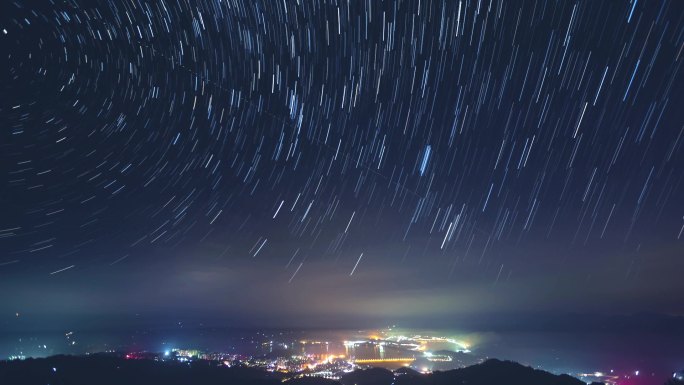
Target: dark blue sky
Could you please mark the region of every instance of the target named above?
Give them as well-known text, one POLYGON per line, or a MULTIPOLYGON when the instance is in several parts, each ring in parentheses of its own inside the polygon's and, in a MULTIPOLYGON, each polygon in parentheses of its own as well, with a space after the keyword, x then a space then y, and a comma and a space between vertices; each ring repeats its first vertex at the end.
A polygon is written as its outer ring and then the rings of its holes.
POLYGON ((684 312, 682 271, 684 250, 684 127, 682 70, 684 39, 684 4, 678 1, 515 1, 380 2, 376 1, 108 1, 72 1, 3 3, 0 29, 6 72, 2 82, 0 156, 0 282, 3 315, 27 314, 27 325, 76 322, 104 315, 186 316, 250 324, 315 325, 330 322, 357 324, 403 320, 443 323, 452 317, 485 317, 490 314, 684 312))

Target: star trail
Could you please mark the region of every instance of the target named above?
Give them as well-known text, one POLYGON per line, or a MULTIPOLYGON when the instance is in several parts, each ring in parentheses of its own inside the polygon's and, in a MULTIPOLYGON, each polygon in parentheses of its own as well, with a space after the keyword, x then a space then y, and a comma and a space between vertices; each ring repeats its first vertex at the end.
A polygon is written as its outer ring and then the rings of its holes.
MULTIPOLYGON (((397 302, 379 311, 391 316, 404 316, 398 297, 440 298, 419 307, 421 312, 439 304, 455 312, 493 311, 504 300, 513 308, 527 303, 585 311, 616 303, 621 311, 683 312, 681 294, 662 295, 684 289, 676 273, 684 264, 684 128, 682 66, 684 59, 684 3, 677 1, 506 1, 484 0, 414 1, 342 1, 142 0, 108 1, 4 1, 0 29, 6 70, 2 85, 0 154, 0 272, 4 290, 65 285, 75 291, 107 291, 125 281, 136 287, 167 274, 189 286, 230 287, 254 293, 260 284, 291 294, 354 286, 335 293, 342 309, 351 307, 361 288, 368 293, 360 302, 365 312, 387 299, 397 302)), ((21 295, 9 304, 12 315, 33 297, 21 295)), ((110 294, 123 309, 133 294, 110 294)), ((312 313, 329 313, 322 297, 312 313)))

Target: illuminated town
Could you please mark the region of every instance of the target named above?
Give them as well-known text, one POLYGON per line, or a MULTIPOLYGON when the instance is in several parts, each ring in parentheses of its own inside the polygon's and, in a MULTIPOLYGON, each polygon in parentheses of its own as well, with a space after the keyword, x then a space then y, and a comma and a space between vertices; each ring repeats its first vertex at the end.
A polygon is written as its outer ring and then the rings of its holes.
MULTIPOLYGON (((338 380, 346 374, 359 370, 374 368, 382 368, 392 370, 395 376, 411 373, 428 374, 437 371, 443 371, 462 368, 485 362, 489 357, 476 354, 471 350, 472 344, 466 341, 444 336, 424 335, 410 335, 393 334, 390 329, 382 332, 368 333, 366 337, 351 340, 319 339, 306 339, 284 342, 275 339, 261 342, 251 341, 257 345, 258 349, 250 354, 243 353, 209 352, 192 348, 172 347, 161 352, 138 351, 123 353, 112 351, 108 353, 130 360, 149 360, 180 363, 189 365, 195 362, 205 362, 215 366, 253 368, 276 374, 284 381, 295 378, 316 377, 338 380)), ((587 383, 602 383, 608 385, 629 384, 631 380, 640 376, 640 371, 621 373, 609 369, 585 373, 575 373, 571 375, 587 383)), ((675 373, 675 378, 679 379, 684 375, 675 373)), ((12 357, 18 359, 24 357, 12 357)))
POLYGON ((211 361, 218 365, 230 367, 238 366, 258 368, 267 371, 287 374, 289 378, 306 376, 338 379, 344 374, 359 369, 374 367, 381 367, 389 369, 410 368, 419 372, 428 373, 436 369, 451 369, 471 365, 482 361, 471 356, 468 343, 445 337, 417 335, 409 336, 378 333, 362 339, 338 341, 314 340, 301 340, 288 343, 273 341, 261 342, 261 350, 269 353, 251 355, 216 352, 206 352, 196 349, 172 348, 159 353, 145 352, 129 352, 124 354, 125 359, 149 359, 161 361, 175 361, 187 363, 199 360, 211 361))
MULTIPOLYGON (((71 348, 71 357, 108 357, 127 361, 154 362, 164 365, 196 366, 256 371, 283 381, 310 377, 341 381, 350 375, 374 368, 381 368, 395 377, 406 375, 417 376, 460 369, 486 363, 497 356, 488 348, 485 338, 476 334, 447 334, 415 329, 398 329, 394 326, 376 330, 282 331, 250 331, 237 335, 214 338, 222 341, 212 347, 206 341, 193 343, 186 341, 177 333, 157 343, 158 348, 152 348, 155 344, 136 344, 140 349, 122 345, 105 349, 92 343, 93 338, 77 332, 70 331, 62 334, 64 343, 71 348)), ((566 373, 585 383, 600 383, 608 385, 623 385, 646 384, 653 382, 648 380, 655 374, 646 370, 603 367, 581 366, 573 368, 552 366, 547 363, 521 361, 524 366, 557 374, 566 373)), ((48 347, 49 341, 39 341, 36 337, 28 339, 29 344, 34 346, 33 350, 17 350, 15 354, 3 358, 9 361, 22 361, 32 357, 46 357, 56 346, 48 347)), ((672 374, 673 381, 682 381, 684 377, 683 371, 672 374)))

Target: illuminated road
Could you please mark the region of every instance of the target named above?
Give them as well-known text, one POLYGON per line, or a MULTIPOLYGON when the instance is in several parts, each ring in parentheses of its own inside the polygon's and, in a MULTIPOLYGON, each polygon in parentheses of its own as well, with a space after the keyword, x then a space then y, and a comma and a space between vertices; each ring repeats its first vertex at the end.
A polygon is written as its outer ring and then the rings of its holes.
POLYGON ((360 359, 355 360, 353 361, 357 364, 362 364, 385 363, 409 363, 415 360, 414 356, 409 358, 395 358, 373 359, 360 359))

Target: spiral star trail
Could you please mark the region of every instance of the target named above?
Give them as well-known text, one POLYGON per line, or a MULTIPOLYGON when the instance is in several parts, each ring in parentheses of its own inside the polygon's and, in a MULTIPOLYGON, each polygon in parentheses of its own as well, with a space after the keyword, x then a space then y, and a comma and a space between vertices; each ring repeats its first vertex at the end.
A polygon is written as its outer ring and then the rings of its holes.
MULTIPOLYGON (((461 313, 528 304, 582 311, 617 303, 621 310, 682 311, 682 284, 675 272, 684 266, 684 128, 682 66, 684 59, 684 3, 677 1, 351 1, 135 0, 4 2, 0 27, 6 71, 2 85, 0 161, 0 272, 5 290, 39 289, 12 300, 11 307, 24 307, 37 292, 74 299, 81 290, 102 292, 126 309, 132 293, 111 294, 124 281, 141 290, 168 280, 205 288, 186 295, 201 302, 203 290, 242 290, 251 301, 264 296, 261 285, 293 295, 335 288, 341 309, 390 302, 381 314, 404 317, 402 294, 411 301, 437 297, 431 305, 461 313)), ((330 315, 321 293, 311 311, 330 315)))

